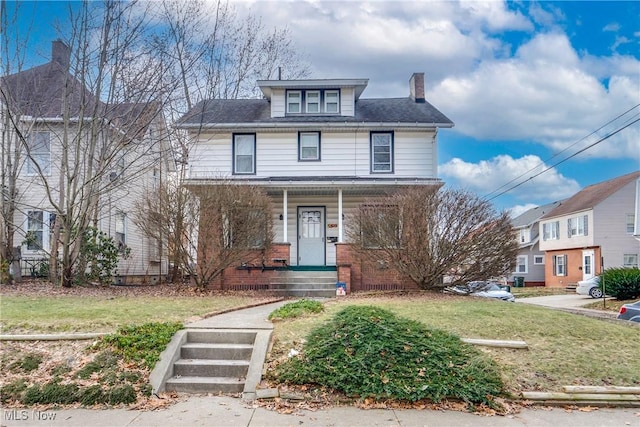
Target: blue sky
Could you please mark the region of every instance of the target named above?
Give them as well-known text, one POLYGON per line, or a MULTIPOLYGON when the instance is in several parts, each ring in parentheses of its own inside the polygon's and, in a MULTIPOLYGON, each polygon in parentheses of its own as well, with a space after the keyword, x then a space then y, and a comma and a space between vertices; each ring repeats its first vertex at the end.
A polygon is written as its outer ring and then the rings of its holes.
MULTIPOLYGON (((499 208, 520 212, 524 209, 568 197, 584 187, 640 169, 640 121, 609 138, 605 137, 640 118, 640 15, 640 2, 590 1, 531 2, 419 1, 257 1, 232 1, 238 16, 252 14, 261 16, 264 27, 286 28, 315 78, 369 78, 369 85, 362 97, 400 97, 408 95, 408 79, 413 72, 425 72, 427 99, 455 122, 456 128, 439 132, 439 175, 448 185, 465 188, 488 198, 499 208), (523 185, 494 198, 497 194, 522 181, 523 185), (533 178, 529 177, 544 169, 550 170, 533 178), (562 161, 583 148, 583 153, 562 161)), ((56 25, 65 31, 64 19, 67 2, 25 3, 21 17, 23 31, 29 35, 32 65, 48 61, 51 40, 57 37, 56 25)))

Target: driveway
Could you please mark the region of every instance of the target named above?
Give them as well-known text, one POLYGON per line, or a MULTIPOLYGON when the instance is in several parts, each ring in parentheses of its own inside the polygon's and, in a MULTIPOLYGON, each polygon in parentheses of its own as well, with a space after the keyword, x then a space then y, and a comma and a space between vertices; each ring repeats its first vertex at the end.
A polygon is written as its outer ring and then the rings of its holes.
POLYGON ((580 295, 573 293, 569 293, 565 295, 554 295, 537 297, 521 298, 517 298, 516 302, 531 304, 555 308, 578 308, 596 301, 602 301, 600 300, 596 300, 588 296, 580 295))

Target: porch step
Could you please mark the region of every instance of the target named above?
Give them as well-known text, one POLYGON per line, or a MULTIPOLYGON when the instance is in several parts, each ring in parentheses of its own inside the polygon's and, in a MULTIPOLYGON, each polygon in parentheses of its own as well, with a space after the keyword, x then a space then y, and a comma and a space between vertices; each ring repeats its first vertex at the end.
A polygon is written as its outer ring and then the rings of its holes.
POLYGON ((188 376, 211 377, 224 377, 243 378, 247 372, 249 364, 249 360, 223 360, 201 359, 180 359, 174 363, 174 376, 179 377, 188 376))
POLYGON ((570 283, 565 287, 565 291, 568 292, 570 292, 575 293, 577 288, 577 283, 570 283))
POLYGON ((205 343, 185 343, 181 349, 181 357, 184 359, 221 359, 250 360, 253 347, 253 345, 249 344, 205 343))
POLYGON ((337 271, 288 271, 282 272, 270 280, 269 287, 273 294, 279 296, 305 297, 314 298, 326 298, 335 297, 335 287, 337 279, 337 271))
POLYGON ((244 385, 244 378, 214 377, 200 377, 190 376, 188 377, 173 377, 167 380, 165 387, 167 391, 176 391, 186 393, 208 393, 212 392, 229 393, 239 393, 243 391, 244 385))

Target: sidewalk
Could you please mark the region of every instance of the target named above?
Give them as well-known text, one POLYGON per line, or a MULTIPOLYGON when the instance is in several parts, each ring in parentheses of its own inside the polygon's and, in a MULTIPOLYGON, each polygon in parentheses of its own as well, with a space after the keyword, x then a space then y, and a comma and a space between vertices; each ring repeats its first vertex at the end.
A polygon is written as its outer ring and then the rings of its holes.
POLYGON ((554 295, 537 297, 517 298, 515 302, 541 306, 575 314, 579 314, 600 319, 616 319, 618 313, 594 309, 588 309, 583 307, 594 302, 598 302, 602 305, 602 299, 597 300, 590 297, 573 293, 563 295, 554 295))

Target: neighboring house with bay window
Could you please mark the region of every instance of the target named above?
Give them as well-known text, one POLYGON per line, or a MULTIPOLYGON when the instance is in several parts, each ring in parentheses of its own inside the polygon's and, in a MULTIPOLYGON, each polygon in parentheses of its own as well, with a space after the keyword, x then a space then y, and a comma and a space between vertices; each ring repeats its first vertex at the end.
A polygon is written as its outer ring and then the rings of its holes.
POLYGON ((248 183, 262 187, 273 200, 274 246, 259 274, 229 268, 213 287, 243 289, 261 285, 267 288, 272 278, 269 268, 285 265, 288 269, 333 270, 349 289, 365 289, 398 288, 404 286, 392 272, 383 269, 372 275, 367 266, 353 259, 345 241, 346 213, 366 201, 407 186, 441 186, 437 173, 437 136, 439 128, 452 128, 453 122, 425 100, 424 73, 414 73, 409 82, 409 97, 369 99, 362 97, 369 79, 272 80, 258 81, 263 99, 214 99, 201 102, 180 119, 177 126, 188 131, 194 144, 190 157, 187 184, 191 186, 213 186, 221 182, 248 183))
POLYGON ((638 267, 640 252, 640 170, 611 180, 589 186, 564 201, 540 218, 539 230, 540 236, 540 250, 545 251, 545 278, 546 286, 555 287, 566 287, 600 274, 603 268, 620 267, 638 267))
POLYGON ((526 286, 544 286, 545 282, 545 254, 540 249, 539 221, 542 216, 558 206, 561 202, 555 202, 529 209, 511 221, 514 228, 517 241, 519 245, 516 267, 512 275, 511 281, 515 281, 515 277, 522 277, 526 286))
POLYGON ((70 71, 71 50, 63 41, 57 40, 52 43, 51 61, 4 77, 0 80, 2 92, 0 103, 2 119, 3 156, 20 152, 16 184, 16 209, 12 219, 15 228, 14 247, 19 247, 21 255, 21 272, 23 276, 43 276, 47 272, 56 216, 62 211, 52 206, 80 208, 83 203, 91 198, 91 224, 114 239, 120 249, 130 248, 130 256, 119 261, 117 275, 154 283, 167 273, 166 244, 159 240, 145 236, 133 221, 134 203, 147 193, 159 190, 160 183, 175 167, 170 160, 163 115, 158 103, 105 103, 96 98, 70 71), (90 141, 96 141, 98 156, 90 159, 84 154, 90 132, 96 136, 90 141), (62 200, 61 193, 67 196, 74 195, 73 200, 62 200), (8 140, 16 147, 8 151, 8 140), (68 147, 80 147, 74 151, 63 148, 68 147), (77 191, 71 192, 72 186, 77 186, 77 191))

